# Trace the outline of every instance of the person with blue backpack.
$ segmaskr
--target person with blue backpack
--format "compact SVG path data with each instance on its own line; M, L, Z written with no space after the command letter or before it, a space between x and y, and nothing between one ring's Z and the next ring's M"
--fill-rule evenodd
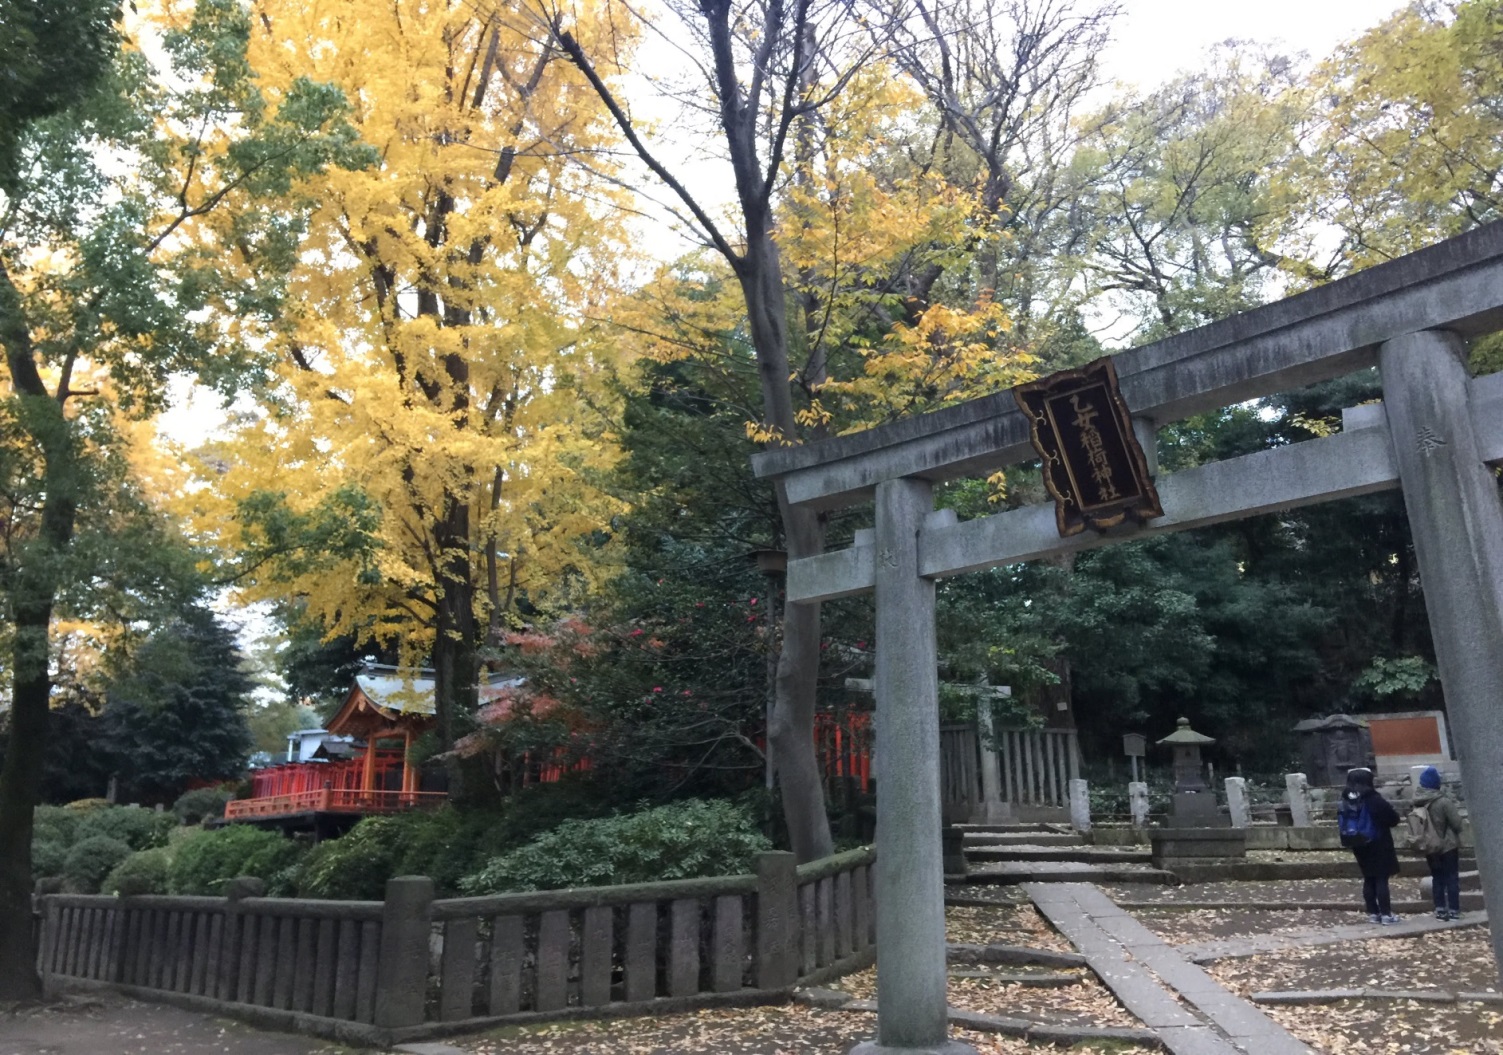
M1357 768L1348 771L1338 813L1338 825L1342 844L1352 850L1364 879L1363 894L1365 907L1370 923L1396 924L1400 919L1392 913L1389 880L1400 871L1392 829L1401 822L1398 813L1376 790L1371 769Z

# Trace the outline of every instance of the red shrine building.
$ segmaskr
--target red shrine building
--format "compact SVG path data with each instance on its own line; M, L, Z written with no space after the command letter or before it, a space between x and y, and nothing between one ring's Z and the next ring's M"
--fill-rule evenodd
M434 676L431 671L367 663L356 677L341 708L325 726L331 737L307 760L263 768L252 772L252 797L228 803L224 821L327 832L341 831L363 816L398 812L443 803L448 792L424 787L421 772L412 759L412 742L436 725ZM491 674L479 690L482 705L521 681L515 675Z

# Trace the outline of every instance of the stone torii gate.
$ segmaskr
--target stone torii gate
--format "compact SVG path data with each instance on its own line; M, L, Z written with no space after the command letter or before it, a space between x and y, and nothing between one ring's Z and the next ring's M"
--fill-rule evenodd
M1120 388L1154 473L1156 429L1193 415L1377 366L1382 378L1384 402L1348 409L1338 434L1206 465L1157 478L1164 516L1140 525L1059 538L1052 505L1031 506L963 522L933 507L933 485L947 479L982 475L1035 458L1025 417L1007 391L855 434L754 456L756 475L774 479L792 504L826 511L875 500L875 530L850 548L789 563L788 603L809 604L871 590L876 592L876 753L882 761L875 875L879 1021L877 1042L859 1046L861 1053L969 1051L947 1037L934 581L941 577L1402 486L1449 714L1456 731L1486 901L1503 907L1503 682L1503 505L1490 466L1503 462L1503 374L1469 379L1461 339L1503 330L1503 222L1482 228L1325 286L1114 357ZM1503 963L1503 927L1493 928L1494 949Z

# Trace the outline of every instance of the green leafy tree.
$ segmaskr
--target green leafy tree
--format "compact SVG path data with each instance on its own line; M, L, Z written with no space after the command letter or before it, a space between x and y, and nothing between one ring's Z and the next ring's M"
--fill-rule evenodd
M164 70L115 26L119 6L106 0L13 0L3 5L7 73L0 85L0 345L5 371L0 430L8 531L0 582L7 604L12 739L0 775L0 999L26 998L39 992L31 934L30 817L40 788L53 680L52 622L90 594L104 551L80 544L79 526L106 513L131 460L146 453L129 442L136 422L163 406L172 376L195 376L226 393L258 367L262 336L275 321L282 291L278 278L295 254L301 210L292 193L297 177L332 162L361 165L369 159L344 124L342 95L304 80L273 99L263 95L243 58L250 14L230 0L203 0L151 33Z

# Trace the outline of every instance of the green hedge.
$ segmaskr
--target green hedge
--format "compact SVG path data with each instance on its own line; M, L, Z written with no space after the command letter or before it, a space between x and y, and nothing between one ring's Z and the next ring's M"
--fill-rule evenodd
M134 852L120 862L106 877L101 887L101 893L125 896L136 896L150 894L165 894L169 892L169 871L171 852L166 846Z
M242 825L234 825L214 831L205 831L174 846L168 877L170 893L192 895L221 895L227 882L235 877L250 876L259 878L267 883L269 895L290 893L286 879L289 870L296 866L304 851L300 844L277 833Z
M178 824L175 815L164 811L160 812L138 806L125 806L89 810L79 821L75 837L77 841L102 836L123 842L136 851L165 846L170 832Z
M93 894L98 892L102 882L116 866L132 854L132 849L125 842L100 835L96 835L79 840L67 853L62 873L66 888L70 893Z
M65 843L53 838L35 838L32 845L32 869L34 878L61 877L69 849Z
M503 892L660 881L750 872L755 855L771 846L746 810L729 801L688 800L630 814L590 820L567 821L522 847L492 859L484 868L460 881L462 891L475 895Z

